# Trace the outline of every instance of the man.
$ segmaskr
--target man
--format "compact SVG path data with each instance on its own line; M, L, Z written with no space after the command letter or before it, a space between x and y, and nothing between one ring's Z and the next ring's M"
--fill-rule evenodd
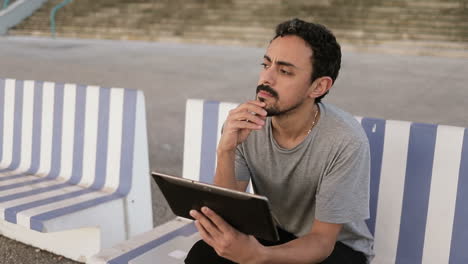
M367 138L358 122L349 114L333 106L321 102L337 78L341 62L341 50L333 34L322 25L309 23L296 19L279 24L264 57L255 100L244 103L230 112L224 124L223 132L217 150L217 164L215 184L244 192L250 179L256 193L267 196L270 201L273 213L276 219L281 239L280 243L273 244L239 232L208 208L204 207L201 212L192 210L191 215L196 219L195 224L203 240L198 242L189 253L185 263L269 263L336 263L343 264L366 263L372 258L373 239L364 221L368 216L370 154Z

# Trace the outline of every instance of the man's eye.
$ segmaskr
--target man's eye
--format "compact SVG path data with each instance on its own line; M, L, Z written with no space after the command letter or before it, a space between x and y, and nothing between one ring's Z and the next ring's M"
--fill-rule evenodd
M287 71L283 69L281 69L280 72L285 75L291 75L291 72Z
M262 67L265 69L270 68L268 67L270 66L265 63L261 63Z

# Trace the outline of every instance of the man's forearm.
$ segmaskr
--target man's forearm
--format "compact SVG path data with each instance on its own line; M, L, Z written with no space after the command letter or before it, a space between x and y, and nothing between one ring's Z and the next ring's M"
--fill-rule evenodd
M297 264L302 263L306 264L315 263L319 263L328 257L333 250L335 242L326 239L320 235L311 233L305 236L277 246L267 247L262 248L258 255L259 259L251 263L286 264Z
M240 190L236 180L235 175L234 163L235 161L235 151L217 151L217 162L216 173L214 179L214 184L223 187L236 190Z

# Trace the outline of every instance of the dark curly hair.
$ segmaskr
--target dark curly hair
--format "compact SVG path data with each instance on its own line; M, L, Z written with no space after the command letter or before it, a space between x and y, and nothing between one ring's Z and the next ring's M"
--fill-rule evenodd
M296 18L279 24L276 29L276 35L272 40L272 41L277 38L289 35L294 35L300 37L309 45L313 52L311 58L312 68L311 83L321 76L330 76L334 83L338 76L341 64L341 50L340 46L332 32L324 26L320 24L306 22ZM328 92L314 100L318 103Z

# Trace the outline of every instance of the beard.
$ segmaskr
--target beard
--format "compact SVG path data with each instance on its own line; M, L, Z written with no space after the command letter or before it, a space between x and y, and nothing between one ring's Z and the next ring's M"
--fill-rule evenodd
M279 109L278 107L274 106L269 106L265 107L265 111L267 112L267 116L278 116L285 115L289 113L299 107L303 102L302 101L297 103L292 106L285 109Z
M281 109L278 107L274 105L266 105L264 109L267 112L267 116L279 116L287 114L292 111L299 107L303 102L304 101L299 101L301 102L298 102L292 106L285 109ZM270 86L261 84L262 85L258 85L256 91L256 96L260 91L264 91L270 94L277 101L279 100L279 96L277 92L272 88ZM262 102L266 102L266 98L258 97L257 95L257 99Z

